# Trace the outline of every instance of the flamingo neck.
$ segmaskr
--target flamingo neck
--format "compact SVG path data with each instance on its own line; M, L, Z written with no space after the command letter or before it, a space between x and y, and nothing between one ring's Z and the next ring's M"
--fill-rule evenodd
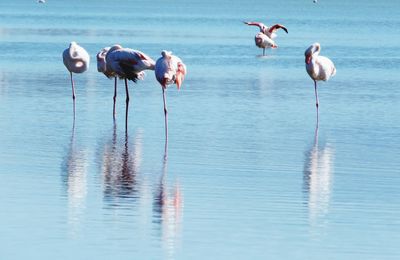
M315 52L310 55L309 56L309 61L308 65L310 63L314 64L315 61L319 55L319 51L317 51Z
M260 31L265 34L268 35L269 34L268 29L269 28L264 26L259 28L262 29Z
M309 64L312 62L313 58L312 54L308 54L310 55L306 55L305 59L305 63L308 65Z

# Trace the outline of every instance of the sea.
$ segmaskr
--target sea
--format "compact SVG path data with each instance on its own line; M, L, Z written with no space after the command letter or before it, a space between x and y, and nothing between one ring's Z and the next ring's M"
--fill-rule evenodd
M391 0L321 0L315 3L311 0L214 0L112 0L47 0L45 4L32 0L0 0L0 259L346 259L400 259L400 51L400 2ZM126 123L125 83L119 79L115 122L112 116L114 82L96 70L96 52L114 44L142 51L156 60L167 50L180 57L187 67L187 74L180 90L171 85L167 91L169 138L165 143L162 90L152 71L147 71L144 81L129 82L130 100ZM314 86L305 69L304 52L314 42L321 43L321 54L334 62L338 74L327 82L318 82L319 100L319 123L317 128ZM87 50L91 58L89 69L85 73L73 75L76 89L76 109L74 118L69 73L62 62L62 52L73 40ZM265 57L253 41L259 28L245 25L243 21L263 22L267 25L283 24L289 31L277 30L277 49L267 49Z

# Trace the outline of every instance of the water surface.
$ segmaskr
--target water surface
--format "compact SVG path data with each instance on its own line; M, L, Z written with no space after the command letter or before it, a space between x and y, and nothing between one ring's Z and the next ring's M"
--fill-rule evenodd
M45 4L19 0L0 2L0 145L0 259L108 259L112 258L165 259L398 259L400 235L400 157L400 89L398 44L400 19L396 11L400 6L396 1L319 1L318 5L309 1L217 1L112 1L49 1ZM116 123L112 119L113 82L96 71L95 54L102 48L115 43L141 50L156 59L164 48L182 57L189 69L182 90L168 89L169 124L170 130L167 159L164 148L164 120L161 88L152 73L148 72L145 80L130 87L129 127L125 130L125 94L121 80L118 94ZM316 40L322 44L322 53L335 61L338 73L332 80L320 86L320 125L316 132L313 84L304 69L304 50ZM61 54L70 41L76 41L88 50L92 58L89 71L75 76L77 95L75 124L73 120L69 75L62 63ZM261 50L254 46L255 28L244 26L243 19L285 24L290 34L278 32L278 50L267 50L268 57L260 58Z

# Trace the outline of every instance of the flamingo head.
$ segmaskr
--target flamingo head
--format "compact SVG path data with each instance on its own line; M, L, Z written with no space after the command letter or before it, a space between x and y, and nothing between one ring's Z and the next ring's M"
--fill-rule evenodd
M268 27L267 27L264 25L263 24L260 28L260 31L265 34L268 35Z
M318 43L314 43L306 49L305 54L305 63L308 64L310 63L312 58L314 54L317 55L319 54L320 50L320 44Z
M112 46L108 51L110 53L116 50L121 49L122 49L122 46L118 44L116 44Z
M98 72L105 72L106 70L106 60L105 60L107 52L109 51L110 47L105 47L96 55L97 61L97 66Z

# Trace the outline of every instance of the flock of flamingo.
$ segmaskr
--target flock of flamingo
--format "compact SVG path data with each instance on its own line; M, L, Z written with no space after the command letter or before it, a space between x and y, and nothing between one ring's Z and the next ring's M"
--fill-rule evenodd
M109 78L114 78L113 117L115 120L115 105L117 94L117 78L124 79L125 83L126 97L126 123L128 114L129 100L128 80L135 82L138 80L143 80L145 75L145 70L154 70L156 79L161 84L163 95L165 126L165 136L168 141L168 117L166 97L166 90L169 85L176 84L178 90L183 82L186 72L186 66L179 57L175 56L169 51L162 51L161 56L156 62L146 54L140 51L128 48L124 48L120 45L113 45L115 46L103 48L97 55L97 69ZM317 114L317 126L318 124L318 108L319 104L317 86L317 81L327 81L336 74L336 69L332 61L328 58L320 55L321 47L319 43L314 43L305 50L305 63L306 71L314 82ZM70 73L72 89L72 95L74 106L74 116L75 114L75 90L73 78L73 73L83 73L89 68L90 56L87 51L75 42L71 42L68 48L63 51L63 60L64 64ZM281 29L288 33L287 28L279 23L269 27L262 23L258 22L244 22L246 25L259 27L260 31L255 37L255 45L263 50L263 57L265 54L265 49L278 47L274 40L276 37L276 30Z
M113 118L115 119L115 106L117 94L117 78L124 79L125 83L126 97L126 122L127 120L129 101L128 79L134 82L138 80L143 80L145 75L144 70L154 70L156 78L162 87L163 93L165 124L165 129L166 141L168 138L168 125L167 112L166 95L165 91L168 86L175 83L179 89L184 79L186 72L186 67L180 58L174 55L169 51L162 51L162 56L156 62L146 54L140 51L128 48L124 48L120 45L115 45L111 47L105 47L96 55L97 59L97 67L98 71L103 73L106 77L115 79L114 88ZM75 90L73 78L73 73L83 73L88 69L90 61L90 56L87 51L75 42L71 42L68 48L63 51L63 60L64 64L70 73L72 89L72 96L74 104L74 115L75 113Z

